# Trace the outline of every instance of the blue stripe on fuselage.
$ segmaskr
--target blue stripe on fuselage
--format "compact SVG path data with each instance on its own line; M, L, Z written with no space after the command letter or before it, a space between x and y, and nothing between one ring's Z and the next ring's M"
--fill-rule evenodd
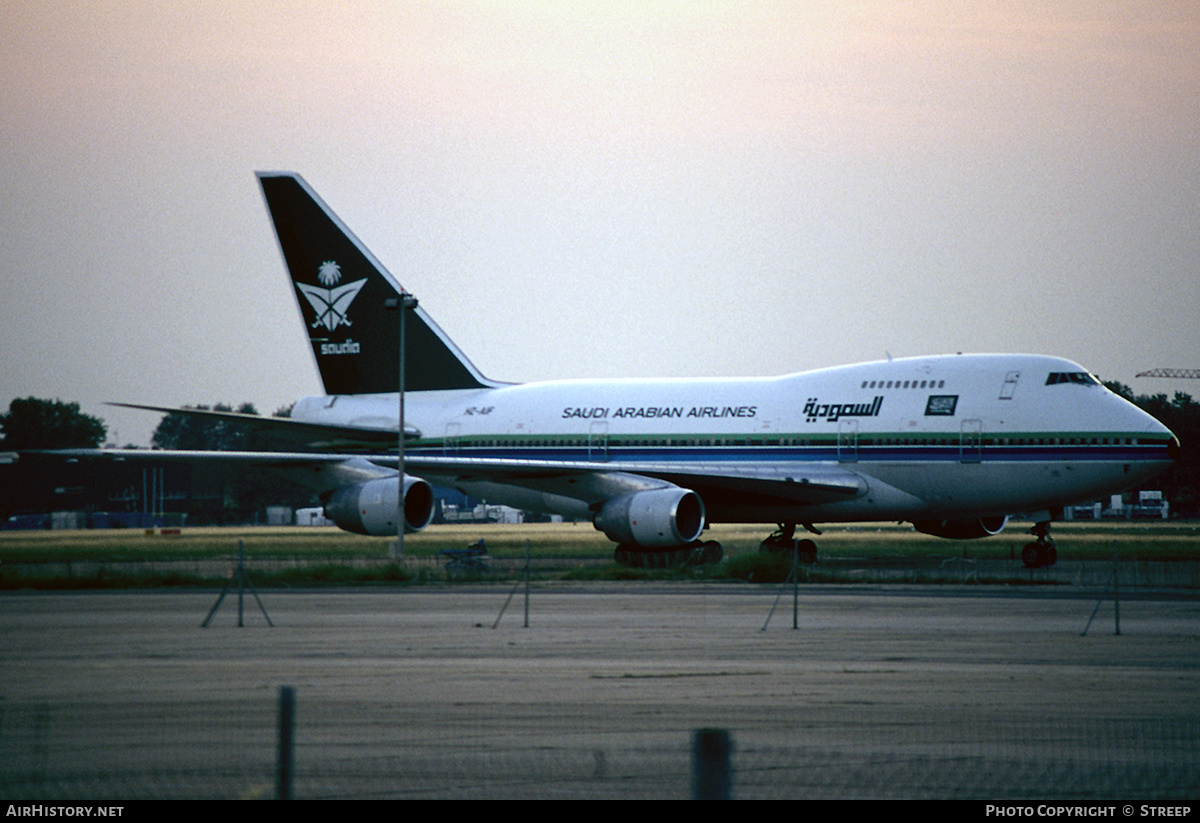
M833 443L809 446L706 446L628 447L611 445L607 448L536 446L508 447L461 446L455 447L410 447L407 451L411 457L468 456L488 460L534 460L564 462L618 462L622 461L679 463L686 462L769 463L790 461L835 462L841 457L855 456L857 462L960 462L965 456L973 462L1077 462L1165 461L1170 459L1167 444L1109 445L986 445L980 448L960 445L864 445L839 447Z

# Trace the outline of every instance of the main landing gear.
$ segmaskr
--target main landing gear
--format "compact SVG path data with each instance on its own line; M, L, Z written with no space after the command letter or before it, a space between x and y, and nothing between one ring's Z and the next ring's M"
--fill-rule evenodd
M1036 536L1038 540L1028 543L1022 550L1021 558L1024 566L1031 569L1053 566L1057 561L1057 551L1053 540L1049 534L1051 521L1047 520L1036 523L1029 532Z
M665 569L687 566L716 565L723 559L723 548L718 541L695 541L691 544L661 549L650 549L630 544L622 544L617 546L614 552L614 561L619 565L632 568Z
M793 542L797 543L800 562L813 565L816 561L817 547L812 539L793 540L797 523L783 523L769 536L760 545L760 552L776 554L791 554L793 550ZM806 529L814 534L821 534L810 524L804 524Z

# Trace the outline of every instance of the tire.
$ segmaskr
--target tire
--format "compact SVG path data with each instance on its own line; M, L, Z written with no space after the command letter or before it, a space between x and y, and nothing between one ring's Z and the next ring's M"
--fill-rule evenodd
M804 539L799 541L798 549L799 551L799 562L808 565L816 564L817 552L817 547L814 541L810 539Z
M1030 542L1024 547L1021 554L1021 558L1024 566L1031 569L1040 567L1043 563L1042 550L1041 544L1034 542Z

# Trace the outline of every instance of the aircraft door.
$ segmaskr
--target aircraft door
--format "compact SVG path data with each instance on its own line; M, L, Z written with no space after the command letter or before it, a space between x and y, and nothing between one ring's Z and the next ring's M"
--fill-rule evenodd
M983 442L982 431L982 421L978 419L967 419L962 421L960 435L960 463L981 463Z
M457 454L459 447L459 442L461 431L461 424L456 422L451 422L446 425L443 445L443 453L448 456Z
M854 419L840 419L838 425L838 462L856 462L858 458L858 421Z
M1002 400L1011 400L1014 395L1020 375L1020 371L1013 371L1006 374L999 397Z
M590 460L599 461L608 461L608 423L604 421L592 422L589 428L588 445L588 456Z

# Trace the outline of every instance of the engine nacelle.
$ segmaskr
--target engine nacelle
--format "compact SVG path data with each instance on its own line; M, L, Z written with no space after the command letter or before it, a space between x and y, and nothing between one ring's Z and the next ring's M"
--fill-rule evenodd
M974 539L994 535L1002 531L1007 522L1008 516L999 516L972 519L950 520L924 520L912 521L913 526L918 532L948 539Z
M387 477L339 488L324 506L325 515L344 530L366 535L383 536L396 534L397 502L398 481L393 477ZM432 520L434 508L434 496L430 485L422 479L404 475L404 516L406 533L421 531Z
M655 548L685 545L697 539L702 532L705 522L705 512L702 500L695 492L675 487L636 492L612 499L606 502L594 520L595 527L604 532L609 539L620 544L634 544L649 548Z

